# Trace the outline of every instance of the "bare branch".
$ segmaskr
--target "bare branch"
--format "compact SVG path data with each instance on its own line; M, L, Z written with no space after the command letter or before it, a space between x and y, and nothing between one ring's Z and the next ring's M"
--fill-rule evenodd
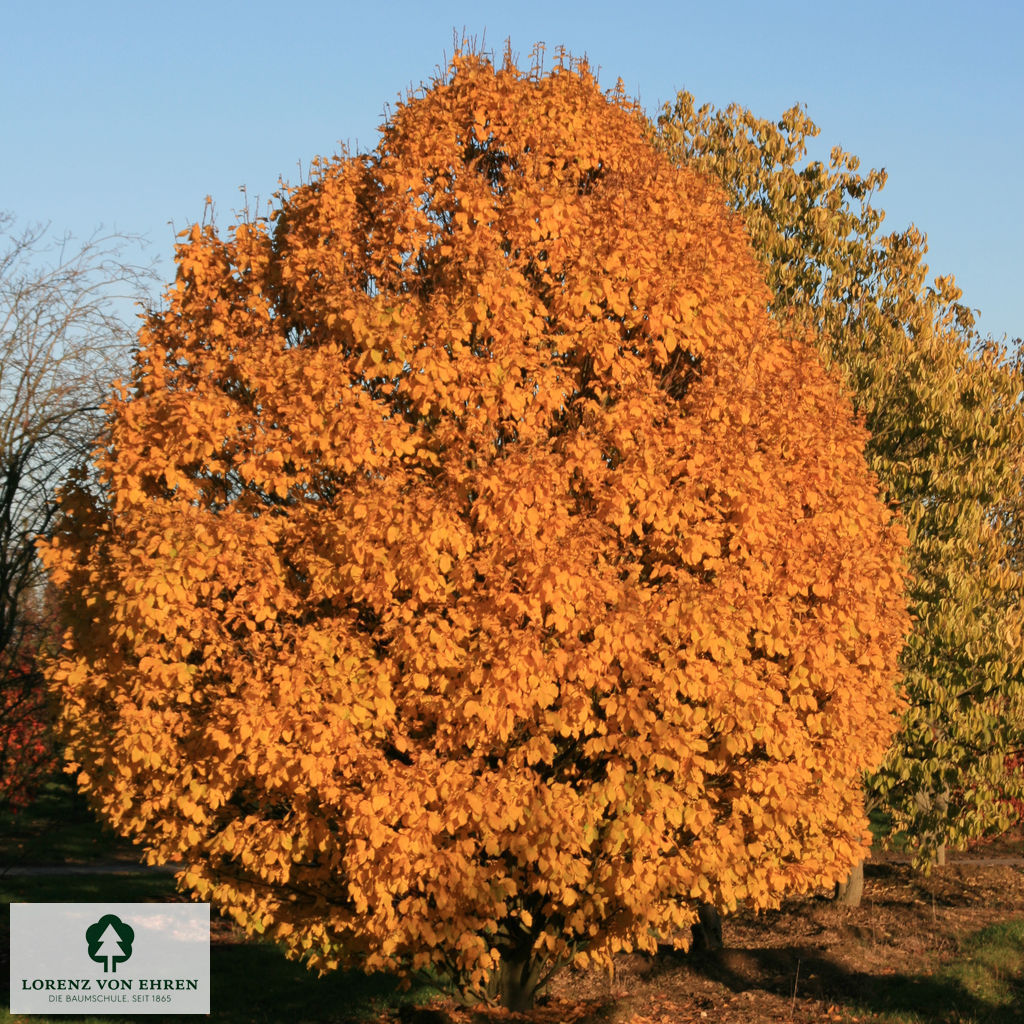
M46 226L17 227L14 215L0 211L0 698L22 678L14 667L35 653L23 650L26 636L36 636L38 631L26 628L38 609L41 569L35 553L34 539L48 530L55 510L55 491L75 467L86 463L103 426L102 406L118 371L127 368L135 332L133 306L145 301L155 277L152 267L130 261L125 254L139 247L141 239L122 233L97 233L82 243L67 235L53 241ZM21 703L0 699L0 734L6 726L4 707L14 710Z

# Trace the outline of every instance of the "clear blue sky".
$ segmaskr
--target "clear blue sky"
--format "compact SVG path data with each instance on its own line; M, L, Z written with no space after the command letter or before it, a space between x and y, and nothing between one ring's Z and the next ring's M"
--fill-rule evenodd
M970 306L981 308L980 328L999 338L1024 334L1024 114L1024 5L1017 0L774 3L545 0L503 4L456 2L266 2L117 0L8 0L0 17L0 206L26 221L50 221L56 230L88 234L101 225L147 236L164 279L170 278L173 234L202 215L204 196L214 197L218 223L226 227L241 202L239 187L267 199L283 177L294 182L313 156L334 154L340 139L364 150L373 147L385 104L426 80L452 48L453 29L480 37L500 54L507 36L524 61L536 40L589 57L607 88L619 77L652 116L682 88L717 106L736 101L769 118L800 101L821 128L819 154L838 144L862 157L862 167L885 166L890 180L880 199L891 230L913 222L928 234L931 273L954 273Z

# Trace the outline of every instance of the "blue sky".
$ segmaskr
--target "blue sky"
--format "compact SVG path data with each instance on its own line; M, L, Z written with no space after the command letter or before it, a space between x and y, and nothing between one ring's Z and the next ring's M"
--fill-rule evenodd
M385 105L429 78L452 47L453 29L485 39L501 55L506 37L525 63L535 41L588 57L609 89L618 77L652 116L684 87L700 102L739 103L768 118L800 101L822 130L818 154L837 144L890 173L880 200L891 230L913 222L928 234L931 273L954 273L970 306L981 308L980 328L999 338L1024 334L1024 215L1020 191L1024 181L1024 5L1018 1L789 3L629 2L554 0L506 4L439 2L359 4L311 0L291 6L284 2L52 0L7 0L0 25L0 206L24 222L43 221L84 236L102 225L147 236L164 280L170 279L173 233L202 216L205 195L212 195L222 227L241 204L240 185L266 200L283 178L294 182L313 156L336 153L338 141L372 149Z

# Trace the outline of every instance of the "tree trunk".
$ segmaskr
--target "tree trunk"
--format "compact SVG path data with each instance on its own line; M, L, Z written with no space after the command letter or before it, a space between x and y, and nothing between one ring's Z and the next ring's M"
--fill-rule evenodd
M711 903L703 902L698 905L698 921L691 926L692 943L690 951L708 951L719 950L723 948L721 920L716 909Z
M864 879L864 861L860 860L853 868L847 879L843 882L836 884L834 897L836 902L846 906L855 907L860 906L863 893Z
M501 1007L514 1012L525 1012L532 1009L542 968L542 961L532 957L532 945L502 949L497 978L497 993Z

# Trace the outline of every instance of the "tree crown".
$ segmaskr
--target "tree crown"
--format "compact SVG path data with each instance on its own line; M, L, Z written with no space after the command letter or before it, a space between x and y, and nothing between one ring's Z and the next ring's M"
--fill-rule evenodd
M84 785L109 818L160 857L185 859L184 883L320 967L439 968L479 993L489 984L513 1005L561 963L679 940L700 901L760 906L843 875L868 842L859 777L881 758L894 724L896 660L905 627L901 537L863 459L865 432L801 331L782 330L767 313L769 295L743 229L710 179L672 166L647 143L642 118L620 92L603 96L586 66L562 61L547 75L460 53L445 78L394 112L374 153L317 162L309 182L284 192L272 221L241 223L227 239L197 225L182 242L168 308L144 326L135 375L112 402L105 507L68 497L64 530L46 553L77 623L54 677L64 690L67 734Z

